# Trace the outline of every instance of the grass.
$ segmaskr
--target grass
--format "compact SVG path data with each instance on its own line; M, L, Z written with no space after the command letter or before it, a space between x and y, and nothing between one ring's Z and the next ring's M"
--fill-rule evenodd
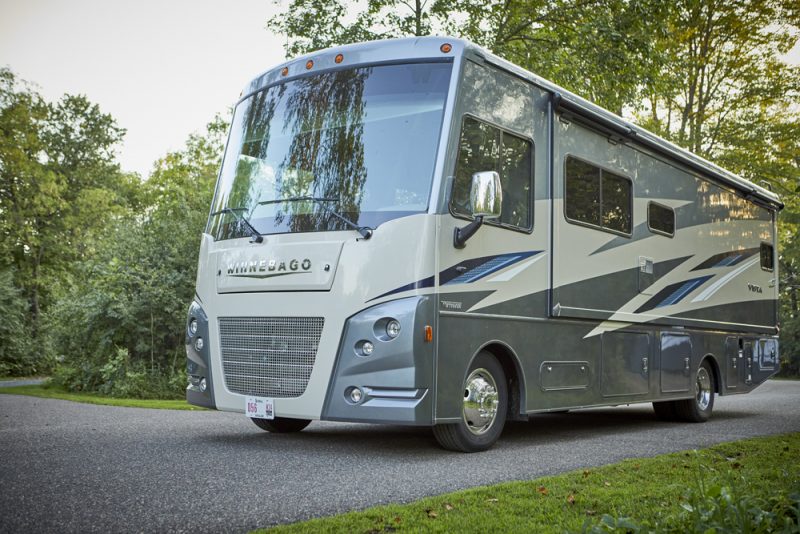
M599 468L590 468L530 481L514 482L472 489L425 499L405 505L390 505L273 528L270 533L320 533L333 532L364 533L391 532L618 532L699 530L692 520L692 512L708 501L709 489L711 495L730 495L724 488L732 485L741 509L751 509L755 498L763 507L776 506L764 500L782 492L784 502L789 491L800 491L800 433L720 444L707 449L669 454L646 459L632 459ZM789 532L799 532L795 519L790 519Z
M137 399L131 398L113 398L91 393L75 393L47 385L37 385L35 386L22 386L0 387L0 394L13 394L65 400L92 404L114 406L159 409L188 410L203 410L204 408L194 406L189 404L184 400Z

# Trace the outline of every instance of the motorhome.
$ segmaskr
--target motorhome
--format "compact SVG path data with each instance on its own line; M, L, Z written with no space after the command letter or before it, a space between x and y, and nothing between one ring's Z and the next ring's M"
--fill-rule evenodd
M496 443L507 420L524 420L536 413L650 402L661 419L701 422L710 417L716 396L748 393L778 371L776 217L783 204L775 194L684 150L534 74L460 39L431 37L369 42L313 52L265 71L246 86L236 106L207 226L202 236L195 297L187 318L188 401L195 405L241 413L269 432L297 432L316 420L428 426L444 448L468 452L484 450Z

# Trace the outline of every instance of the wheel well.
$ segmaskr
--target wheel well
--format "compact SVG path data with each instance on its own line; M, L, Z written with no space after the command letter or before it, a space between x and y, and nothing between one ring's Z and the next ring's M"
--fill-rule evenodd
M713 374L714 382L714 389L716 394L721 394L721 380L719 366L717 361L715 357L711 354L707 354L701 362L708 361L710 365Z
M501 343L491 343L482 349L491 353L498 361L502 367L505 375L508 391L508 405L507 418L511 420L520 419L527 420L527 415L524 414L525 398L525 388L524 379L516 356L511 348Z

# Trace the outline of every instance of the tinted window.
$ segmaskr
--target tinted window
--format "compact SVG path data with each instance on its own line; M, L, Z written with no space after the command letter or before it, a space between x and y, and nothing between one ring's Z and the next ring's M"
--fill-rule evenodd
M594 165L569 157L566 161L566 188L565 209L567 218L574 221L588 224L611 231L630 234L632 223L632 184L629 179L606 171Z
M760 250L760 261L762 269L769 271L774 271L774 249L772 245L765 243L761 243Z
M648 223L649 227L652 231L665 234L669 236L673 236L675 232L675 216L674 212L671 208L651 202L648 206Z
M261 90L241 101L236 108L212 211L217 212L226 208L237 212L238 218L226 212L210 216L209 231L217 240L248 236L238 219L246 219L263 234L344 230L349 226L331 212L336 211L356 224L374 227L386 221L427 210L445 101L450 84L451 63L425 63L416 64L369 66L325 72L284 82ZM298 197L317 197L327 199L323 202L302 200Z
M453 213L464 216L471 216L469 196L471 187L472 175L477 172L488 171L499 172L503 194L502 214L499 220L501 224L527 229L531 227L532 159L532 144L527 140L470 117L465 117L462 126L451 205Z

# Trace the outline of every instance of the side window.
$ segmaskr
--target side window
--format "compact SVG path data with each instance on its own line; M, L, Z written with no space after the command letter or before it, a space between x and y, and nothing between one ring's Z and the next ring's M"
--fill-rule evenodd
M570 221L591 225L608 231L630 235L632 226L632 183L629 179L607 171L591 164L568 156L565 167L566 176L565 207L566 216Z
M486 171L497 171L500 177L503 194L502 214L499 220L500 224L522 229L530 229L532 220L531 207L532 183L532 145L530 141L468 116L463 120L450 208L454 214L471 218L470 201L470 194L472 175L477 172Z
M774 270L774 249L773 245L766 243L761 243L760 248L760 263L762 269L770 272Z
M670 237L674 236L676 226L674 210L666 206L652 202L648 203L648 226L651 231L665 235Z

